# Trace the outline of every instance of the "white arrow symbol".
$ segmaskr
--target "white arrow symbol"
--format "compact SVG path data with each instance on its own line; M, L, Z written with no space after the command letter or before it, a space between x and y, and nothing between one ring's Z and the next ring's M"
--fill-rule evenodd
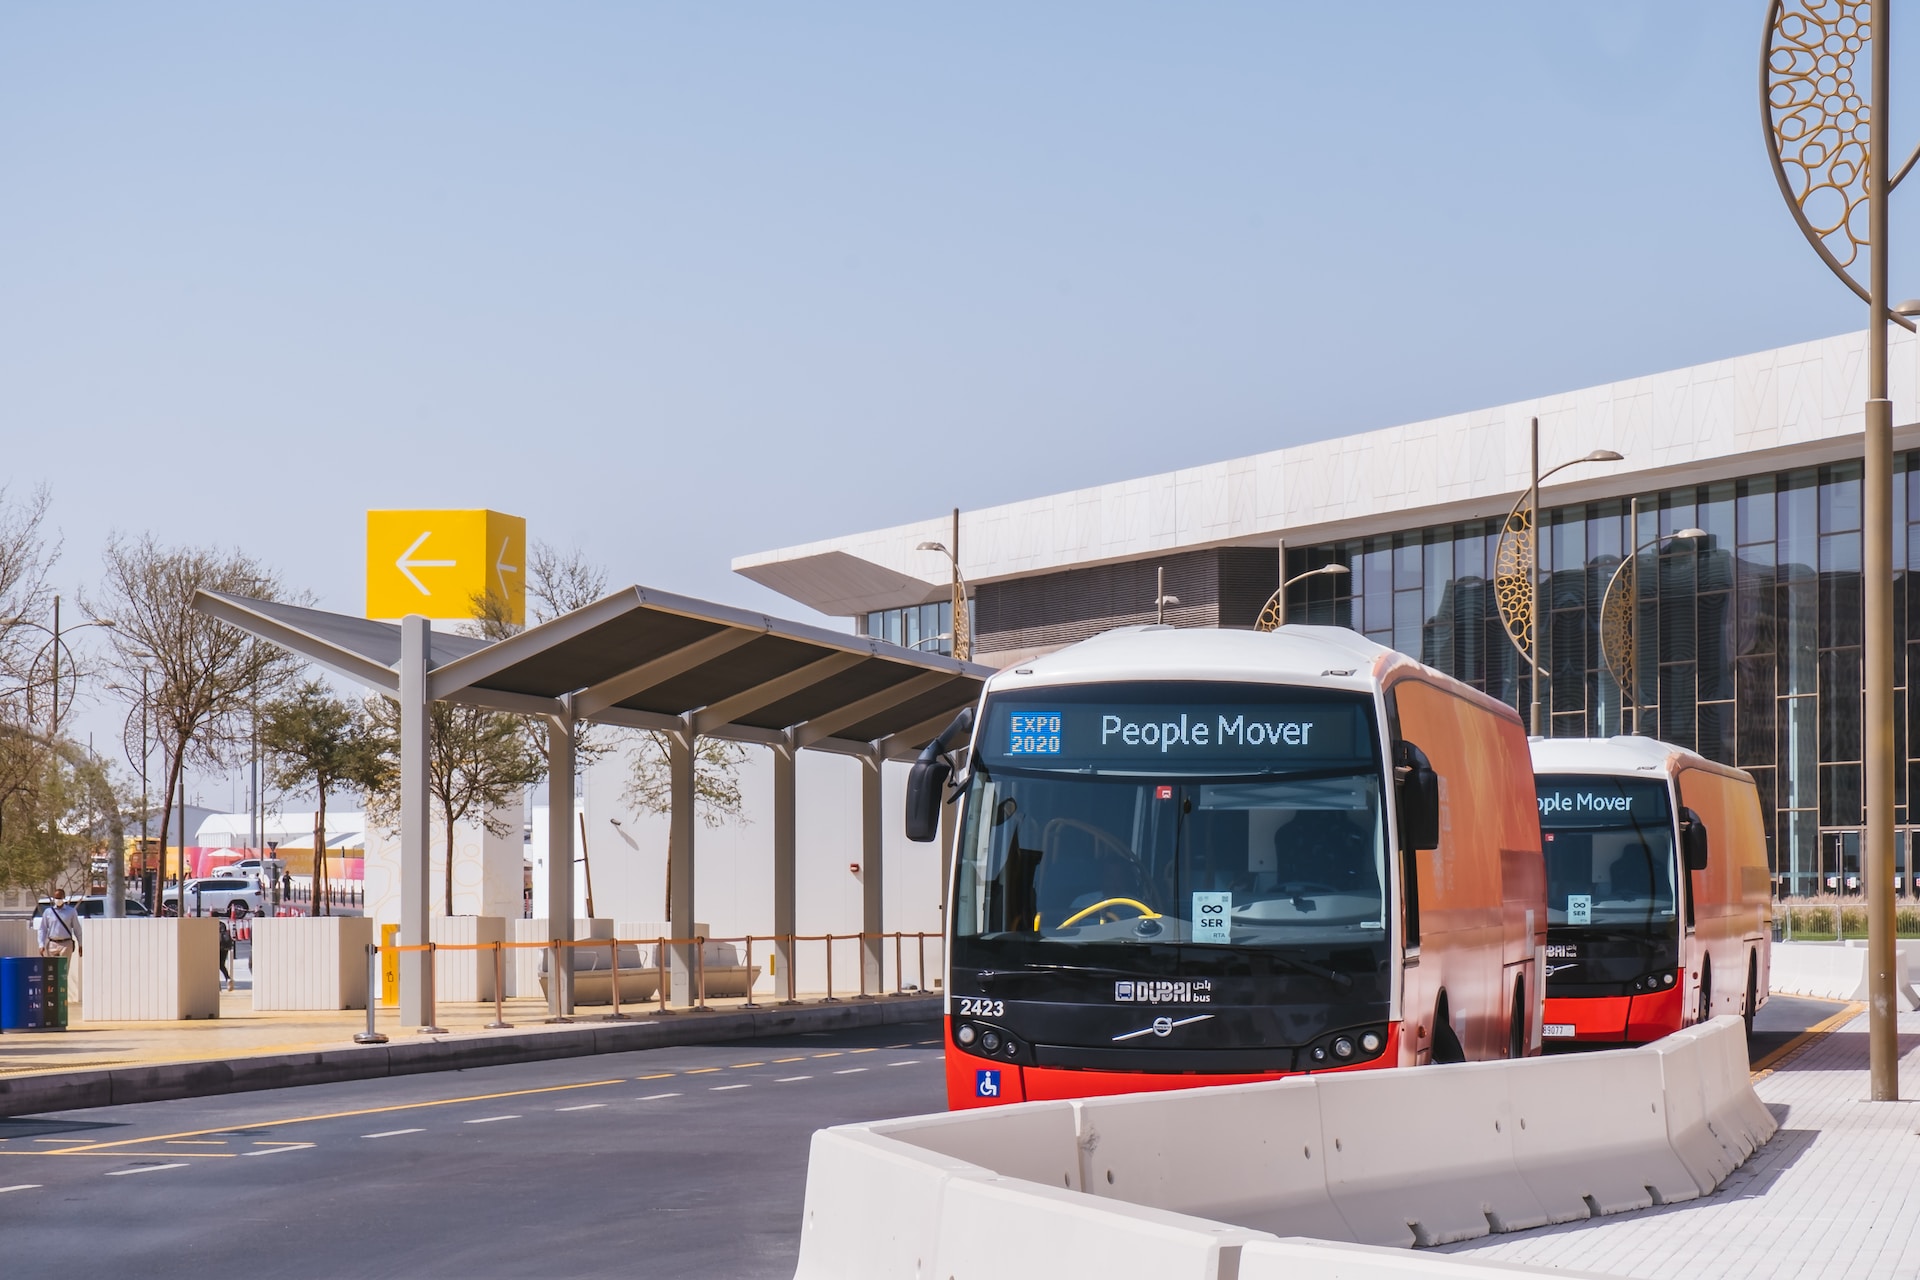
M505 563L504 559L509 543L509 539L504 539L496 563L496 572L499 579L503 596L508 595L508 589L505 579L506 573L518 573L517 567Z
M431 530L421 533L395 562L395 566L422 595L430 596L431 592L411 571L416 568L456 568L457 560L414 560L410 558L431 535Z

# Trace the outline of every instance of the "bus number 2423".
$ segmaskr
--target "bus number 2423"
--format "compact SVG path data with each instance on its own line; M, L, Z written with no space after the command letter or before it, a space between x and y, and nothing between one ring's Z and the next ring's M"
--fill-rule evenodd
M962 997L960 1001L960 1012L961 1016L1000 1017L1004 1016L1004 1001L980 998Z

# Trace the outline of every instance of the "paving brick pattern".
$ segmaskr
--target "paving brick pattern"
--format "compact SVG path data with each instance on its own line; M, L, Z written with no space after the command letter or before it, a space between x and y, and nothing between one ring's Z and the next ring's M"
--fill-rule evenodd
M1797 1052L1756 1083L1756 1091L1782 1124L1778 1134L1710 1198L1601 1219L1464 1242L1440 1251L1538 1267L1565 1268L1647 1279L1846 1277L1850 1280L1920 1276L1920 1101L1869 1103L1866 1019L1863 1015ZM1920 1100L1920 1013L1899 1016L1902 1096Z

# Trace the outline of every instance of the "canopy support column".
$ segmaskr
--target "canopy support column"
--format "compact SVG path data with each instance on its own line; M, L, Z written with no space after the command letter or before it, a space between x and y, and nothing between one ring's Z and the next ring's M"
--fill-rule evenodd
M689 729L668 735L670 776L670 817L667 913L674 937L691 939L695 926L695 832L696 824L695 749L697 741ZM687 940L671 947L670 997L676 1004L691 1005L698 995L694 982L695 944Z
M430 941L430 797L429 793L430 705L428 694L431 642L430 624L425 617L410 614L400 622L401 656L398 677L400 772L400 945L421 946ZM400 1019L403 1025L418 1027L433 1026L435 1016L430 997L429 954L423 951L408 951L400 955Z
M576 726L568 699L568 713L548 717L548 779L549 815L547 839L548 859L547 871L548 937L550 943L572 942L574 935L574 865ZM573 977L571 948L554 947L547 958L550 969L547 994L550 1018L570 1017L573 1011Z
M792 940L797 921L796 754L791 744L773 745L773 919L776 993L784 993L792 970L795 946Z
M862 930L861 959L864 989L871 994L884 994L884 947L880 935L884 927L883 892L883 843L881 789L883 760L877 751L861 756L861 834Z

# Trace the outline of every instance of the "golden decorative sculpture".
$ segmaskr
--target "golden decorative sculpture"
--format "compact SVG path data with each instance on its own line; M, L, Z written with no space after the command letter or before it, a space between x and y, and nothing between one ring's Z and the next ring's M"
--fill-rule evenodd
M1602 600L1599 622L1599 638L1603 661L1621 690L1624 700L1629 700L1637 707L1635 676L1634 612L1637 599L1637 552L1622 560L1610 578Z
M1525 494L1510 513L1502 528L1496 548L1493 581L1497 610L1509 637L1524 661L1532 662L1533 629L1536 624L1535 587L1536 544L1532 512L1524 507Z
M1275 591L1268 599L1259 614L1254 628L1257 632L1268 633L1275 631L1282 624L1283 614L1283 595L1286 588L1283 586Z

